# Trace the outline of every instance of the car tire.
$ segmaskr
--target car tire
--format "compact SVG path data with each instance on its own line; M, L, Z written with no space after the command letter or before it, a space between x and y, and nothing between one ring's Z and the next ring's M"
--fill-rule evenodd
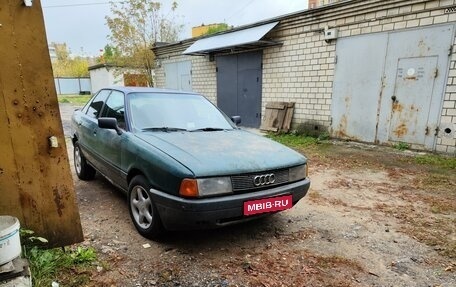
M95 176L96 172L94 168L88 164L82 152L78 143L79 142L75 142L74 145L74 165L76 173L79 179L84 180L92 180Z
M129 210L131 218L138 232L143 236L150 239L158 239L165 232L161 222L157 209L153 201L149 191L152 187L143 175L138 175L132 179L129 185L128 197L129 205Z

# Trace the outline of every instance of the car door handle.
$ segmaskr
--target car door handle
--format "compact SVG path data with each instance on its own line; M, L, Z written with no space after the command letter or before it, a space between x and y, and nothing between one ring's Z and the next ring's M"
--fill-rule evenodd
M97 135L97 131L95 130L93 130L93 135L96 136Z

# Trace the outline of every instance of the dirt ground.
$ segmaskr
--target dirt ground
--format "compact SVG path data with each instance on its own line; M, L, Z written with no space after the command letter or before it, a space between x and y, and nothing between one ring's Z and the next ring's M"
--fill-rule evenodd
M308 156L310 164L311 188L308 195L292 209L253 222L221 229L189 232L172 232L160 242L149 241L137 233L129 217L126 196L98 175L94 181L86 182L78 180L74 173L71 142L67 141L69 154L85 237L84 245L93 246L99 252L100 261L95 272L91 274L91 286L299 286L456 286L456 170L438 170L410 161L416 154L409 152L399 152L391 149L357 144L336 144L302 151ZM60 104L65 133L69 135L69 120L73 107L68 104Z

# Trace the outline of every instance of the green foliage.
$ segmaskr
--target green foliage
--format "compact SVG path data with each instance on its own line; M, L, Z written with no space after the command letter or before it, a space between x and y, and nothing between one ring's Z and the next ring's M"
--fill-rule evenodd
M62 248L44 249L35 246L27 250L26 257L29 261L32 274L33 284L35 286L50 286L53 281L62 282L67 277L74 277L69 275L65 276L65 274L70 273L75 269L87 267L98 258L97 257L94 249L90 247L88 248L78 247L74 250L66 251Z
M48 243L48 240L42 237L36 236L35 237L35 232L32 230L21 228L19 233L20 233L21 240L22 244L26 247L31 247Z
M410 145L404 142L400 142L395 144L394 143L393 148L394 148L401 151L406 150L410 148Z
M314 137L304 136L293 134L275 134L269 133L267 137L285 145L296 148L301 148L310 146L315 145L319 143L318 139Z
M113 53L113 65L132 67L139 69L147 78L150 86L153 86L152 71L155 65L154 55L151 49L154 43L159 42L173 42L177 41L179 32L181 31L183 26L175 24L174 12L177 8L177 2L173 2L171 10L166 16L162 13L162 3L145 0L128 0L121 2L111 2L111 11L113 16L106 18L107 24L111 32L110 39L118 54Z
M317 139L321 141L325 141L330 139L330 134L327 132L322 132L322 133L318 135Z
M61 103L69 103L77 105L83 105L88 102L91 97L91 95L59 95L58 98L58 102Z
M228 30L229 28L228 24L224 23L220 23L220 24L213 25L209 27L207 31L204 35L209 35L224 31Z
M67 47L65 43L61 44L53 43L51 44L55 47L57 58L52 63L53 72L55 77L86 77L90 75L88 69L89 63L87 58L77 57L71 58L68 51Z
M90 263L96 260L98 258L94 249L90 247L88 248L84 248L80 246L77 247L77 248L70 253L70 255L73 261L73 264L81 264Z
M121 54L117 48L111 45L107 44L104 48L103 50L103 54L97 58L97 63L112 64L118 63L120 60L118 59L121 59Z
M70 266L70 262L63 255L63 251L56 249L45 250L34 247L29 249L26 256L30 263L30 267L31 269L34 286L44 286L47 282L49 286L56 274L58 274L60 268L62 268Z
M435 155L426 155L422 156L418 156L414 159L416 163L420 164L433 166L446 169L456 169L456 158L444 157L445 156Z
M50 286L53 281L64 283L68 283L64 286L84 286L91 279L86 276L76 276L72 273L78 274L78 270L92 267L91 263L97 260L97 256L95 250L91 247L83 247L79 246L71 249L60 248L46 249L45 246L47 240L39 236L35 236L33 231L21 228L20 233L23 246L23 255L29 260L33 283L33 286ZM76 285L71 283L77 282Z

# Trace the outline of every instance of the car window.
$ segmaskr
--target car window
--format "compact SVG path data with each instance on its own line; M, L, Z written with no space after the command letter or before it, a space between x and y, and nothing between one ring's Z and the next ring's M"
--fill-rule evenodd
M202 96L190 94L133 93L129 95L129 103L132 125L136 131L145 129L158 128L162 127L188 130L193 130L209 128L216 129L234 129L229 121L215 106Z
M111 91L112 90L101 90L93 99L88 108L86 114L90 117L94 118L98 118L100 115L101 110L103 106L103 105Z
M125 129L124 104L124 95L122 92L116 91L112 91L112 92L107 100L102 112L102 117L105 117L116 118L119 126L120 128Z
M82 113L86 114L91 102L90 100L84 105L85 106L81 109Z

